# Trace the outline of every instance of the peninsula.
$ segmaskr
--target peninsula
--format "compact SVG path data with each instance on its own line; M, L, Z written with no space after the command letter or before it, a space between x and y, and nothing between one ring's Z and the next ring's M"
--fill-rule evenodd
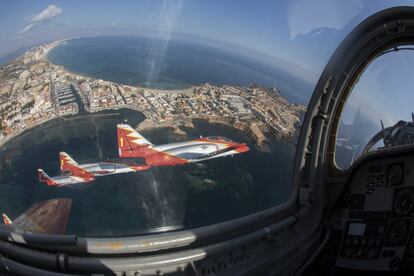
M122 84L86 76L67 71L63 66L53 64L47 60L47 55L51 49L67 41L62 40L33 48L14 61L0 67L0 145L24 131L51 119L62 116L96 112L109 109L129 108L142 112L146 118L142 123L133 127L143 130L159 127L172 127L177 134L186 134L179 128L183 126L192 127L193 119L202 119L210 122L227 124L239 129L250 136L255 141L257 149L266 151L270 140L277 138L285 138L293 141L298 134L303 117L306 110L304 106L290 103L282 97L276 88L267 88L256 85L248 87L242 87L225 85L221 86L206 83L181 90L167 90L153 89Z

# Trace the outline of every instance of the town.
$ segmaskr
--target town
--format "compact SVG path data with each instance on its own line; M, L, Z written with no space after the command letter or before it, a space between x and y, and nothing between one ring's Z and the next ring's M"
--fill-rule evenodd
M215 122L229 124L252 135L258 144L263 144L266 139L265 133L270 133L277 137L282 137L292 139L297 135L297 131L305 112L305 106L290 103L280 96L277 88L266 88L255 85L248 87L239 87L226 85L216 86L208 83L181 90L162 90L138 87L88 77L69 72L62 67L51 63L47 60L47 52L66 41L58 41L33 48L14 61L0 68L0 143L3 143L25 130L57 117L71 115L96 112L109 109L130 108L142 112L147 118L138 128L148 128L166 126L178 126L182 124L191 124L191 120L199 118Z

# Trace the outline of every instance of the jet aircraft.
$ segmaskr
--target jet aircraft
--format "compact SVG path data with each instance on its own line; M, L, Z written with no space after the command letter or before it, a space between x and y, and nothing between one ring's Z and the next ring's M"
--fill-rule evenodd
M2 214L3 222L7 227L26 231L37 232L48 234L64 234L66 227L72 204L72 200L68 198L58 198L36 203L13 221L5 214Z
M64 174L52 177L48 176L42 169L38 169L39 181L45 183L49 186L59 186L57 187L81 183L88 183L95 180L96 176L100 176L140 171L148 169L148 165L138 165L134 163L122 162L111 162L111 161L83 164L79 164L65 152L60 152L60 169Z
M247 152L250 148L244 143L237 143L225 137L217 136L206 137L184 142L173 143L161 145L154 145L147 140L130 126L125 124L119 124L117 127L118 143L119 156L122 158L144 158L148 167L157 166L171 166L203 161L205 160Z

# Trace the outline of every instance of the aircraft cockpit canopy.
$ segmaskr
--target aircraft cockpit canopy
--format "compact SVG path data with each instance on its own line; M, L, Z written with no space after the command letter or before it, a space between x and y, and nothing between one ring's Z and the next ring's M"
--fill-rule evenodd
M345 169L358 159L368 153L376 150L387 149L398 146L408 145L414 142L414 136L413 109L410 102L414 101L413 93L411 93L414 82L411 74L414 69L414 45L404 44L384 50L379 56L372 60L359 77L357 81L353 86L350 95L344 105L339 124L337 136L335 162L339 168Z
M220 136L209 136L204 138L207 140L216 141L223 141L231 143L235 143L234 141L226 137Z

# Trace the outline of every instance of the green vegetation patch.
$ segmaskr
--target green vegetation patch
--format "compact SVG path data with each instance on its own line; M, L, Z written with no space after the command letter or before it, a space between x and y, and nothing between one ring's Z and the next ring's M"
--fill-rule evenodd
M35 103L35 100L33 100L27 103L21 107L21 110L29 109L33 107Z

